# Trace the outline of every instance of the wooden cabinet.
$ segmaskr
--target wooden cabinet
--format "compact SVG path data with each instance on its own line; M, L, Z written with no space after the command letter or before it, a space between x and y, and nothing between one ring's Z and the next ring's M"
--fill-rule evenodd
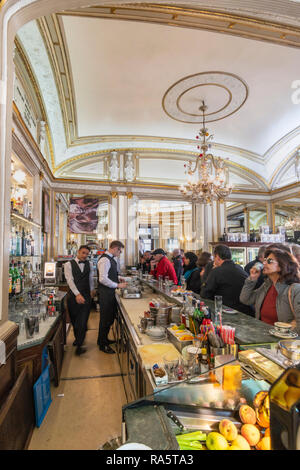
M33 392L31 384L31 379L26 366L22 371L2 406L0 410L0 450L21 450L27 448L33 429L35 419L34 410Z

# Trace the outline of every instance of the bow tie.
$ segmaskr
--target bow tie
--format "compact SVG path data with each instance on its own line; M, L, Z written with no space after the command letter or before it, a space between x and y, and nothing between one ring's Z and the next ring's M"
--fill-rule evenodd
M78 261L78 264L84 264L86 262L84 261Z

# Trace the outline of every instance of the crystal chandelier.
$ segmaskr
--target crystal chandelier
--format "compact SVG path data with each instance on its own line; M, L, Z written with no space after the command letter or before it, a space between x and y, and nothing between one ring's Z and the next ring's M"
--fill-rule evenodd
M203 114L203 124L196 138L201 140L201 144L197 148L202 152L198 155L194 168L192 168L193 162L189 161L185 167L187 167L186 173L189 175L187 183L181 185L179 189L183 196L195 202L209 204L213 201L217 201L224 202L224 199L229 196L232 190L233 186L228 182L229 178L228 169L223 159L219 157L215 157L210 153L206 153L211 146L209 142L213 139L213 135L211 135L205 127L205 112L208 108L202 100L202 106L198 107Z

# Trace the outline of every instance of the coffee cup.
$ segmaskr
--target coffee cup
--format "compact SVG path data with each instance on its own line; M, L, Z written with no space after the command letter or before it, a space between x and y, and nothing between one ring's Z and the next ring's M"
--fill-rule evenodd
M291 324L283 322L278 322L274 323L275 330L278 332L287 334L288 333L290 332L293 327Z

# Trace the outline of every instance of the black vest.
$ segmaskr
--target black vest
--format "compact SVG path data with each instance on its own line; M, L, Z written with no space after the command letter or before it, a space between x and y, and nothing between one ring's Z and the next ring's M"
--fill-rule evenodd
M74 259L72 260L71 261L72 273L74 281L74 282L80 294L90 294L90 285L89 281L90 269L90 262L85 260L84 265L84 269L82 273L76 261Z
M113 257L111 257L105 253L102 255L101 255L99 259L105 257L109 259L111 265L108 274L108 278L112 281L116 283L118 283L119 282L118 277L117 263ZM109 289L110 288L104 285L99 282L99 273L97 269L98 277L98 283L100 288L101 288Z

